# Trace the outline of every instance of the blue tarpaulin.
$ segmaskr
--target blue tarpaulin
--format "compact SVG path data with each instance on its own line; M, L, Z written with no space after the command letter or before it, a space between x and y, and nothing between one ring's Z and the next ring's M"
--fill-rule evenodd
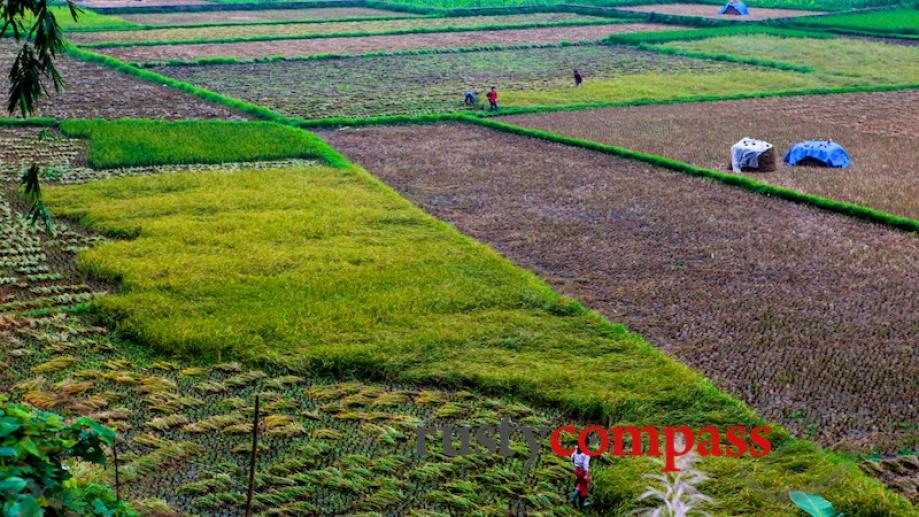
M723 6L719 14L728 14L726 13L734 14L731 8L741 15L750 15L747 6L743 2L738 0L739 1L730 1Z
M785 162L791 165L798 165L802 160L811 159L830 167L846 168L850 165L850 159L845 149L840 145L831 141L805 141L800 143L793 145L786 154L784 158Z

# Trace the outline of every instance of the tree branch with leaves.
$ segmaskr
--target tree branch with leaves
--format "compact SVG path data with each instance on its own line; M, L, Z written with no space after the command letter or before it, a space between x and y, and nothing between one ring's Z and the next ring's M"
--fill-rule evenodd
M48 82L52 85L56 93L60 93L64 86L64 80L55 65L55 61L64 48L63 32L47 0L0 0L0 38L11 35L17 44L21 44L8 75L9 83L7 110L11 115L18 110L23 118L28 117L35 113L38 99L48 93ZM34 226L40 219L48 232L52 232L51 217L42 200L40 184L40 167L34 163L22 176L20 183L29 205L29 217ZM76 21L78 16L78 9L71 0L66 2L71 17Z

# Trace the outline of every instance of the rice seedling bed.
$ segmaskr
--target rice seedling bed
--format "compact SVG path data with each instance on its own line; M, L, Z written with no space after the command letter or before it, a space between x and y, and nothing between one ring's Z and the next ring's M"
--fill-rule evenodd
M0 313L40 310L64 310L85 304L101 292L100 284L77 272L72 261L73 254L99 241L98 237L90 236L70 228L65 222L56 222L53 238L42 240L35 229L22 214L23 205L21 199L9 184L0 184L0 236L3 244L0 250ZM5 365L4 361L0 360L0 365Z
M562 48L511 50L337 59L314 61L247 64L154 67L154 71L231 96L248 100L287 114L313 118L333 116L360 116L458 111L462 109L463 91L475 88L483 98L486 87L496 85L508 96L507 92L557 89L563 92L557 101L565 104L567 96L576 95L570 75L573 69L580 69L589 82L615 78L625 82L639 83L645 75L659 84L661 76L674 76L674 80L691 76L713 79L723 79L732 72L742 73L749 80L748 71L756 77L759 69L740 64L667 56L628 48L597 46L574 46ZM785 72L763 71L763 75L780 84Z
M797 26L812 28L826 28L879 33L895 35L900 34L919 36L919 9L908 9L886 10L870 12L817 17L797 20L793 23Z
M916 409L912 403L919 366L915 344L919 296L916 261L919 256L919 238L899 232L590 151L459 124L427 127L385 127L336 131L323 134L331 143L425 209L540 275L556 288L648 337L652 343L697 369L766 416L824 444L843 450L897 451L917 446Z
M54 97L39 101L36 116L60 118L121 118L125 117L148 118L217 118L242 119L247 117L227 108L199 99L166 86L138 80L105 67L61 56L56 64L67 85L66 91L59 95L53 95L53 88L48 87ZM0 41L0 70L8 70L12 64L18 47L6 38ZM8 80L5 75L0 81L0 87L5 91L9 86Z
M134 31L88 32L70 35L70 39L77 44L119 44L128 45L149 42L167 42L171 43L194 42L200 43L209 40L260 38L298 38L336 34L357 34L409 30L471 29L490 26L513 28L517 25L595 22L601 23L606 19L569 13L537 13L505 16L479 16L448 18L415 18L379 21L370 20L317 23L266 24L262 25L230 25L213 27L169 28Z
M86 141L78 139L63 137L58 130L33 127L11 127L9 128L0 128L0 183L18 181L20 172L34 163L47 167L57 169L86 166Z
M61 28L66 31L94 30L127 29L137 26L135 23L116 16L107 15L84 9L79 11L77 20L74 20L69 10L66 6L50 6L49 9L55 16Z
M395 16L404 17L418 16L410 13L359 7L343 7L341 8L321 8L273 9L257 10L181 12L175 12L127 14L119 15L119 17L142 25L183 25L205 23L239 23L329 19L327 20L354 18L385 17Z
M614 24L610 25L596 25L479 31L356 37L243 42L237 43L172 45L102 48L96 50L124 61L154 64L173 61L192 61L200 59L233 57L240 60L283 57L293 58L329 54L361 55L369 53L469 48L474 47L508 47L518 45L551 45L563 42L597 42L613 33L671 30L671 27L648 24Z
M777 171L767 173L751 172L743 174L758 180L829 198L860 204L910 218L919 219L919 176L911 165L914 150L919 144L919 91L791 97L654 106L642 106L586 111L513 116L502 118L506 122L665 156L716 170L724 170L729 167L731 145L744 137L764 139L776 145L779 157L794 143L804 140L830 138L844 145L853 161L849 169L830 169L814 167L791 167L779 161Z
M777 18L786 18L822 14L820 11L788 9L765 8L749 5L750 14L746 16L719 15L719 11L724 4L697 4L673 3L669 4L637 5L621 7L620 10L624 11L646 13L655 13L669 15L689 16L734 21L756 21Z

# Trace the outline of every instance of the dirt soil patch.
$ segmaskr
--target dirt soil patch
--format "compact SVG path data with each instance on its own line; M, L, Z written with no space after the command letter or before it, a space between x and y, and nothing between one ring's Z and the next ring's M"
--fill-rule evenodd
M396 20L373 20L318 23L298 23L243 25L231 25L215 27L181 27L132 31L108 31L75 33L70 36L76 43L121 43L128 44L147 41L167 41L174 43L235 38L295 38L347 33L360 35L401 30L443 30L449 28L468 28L556 23L593 22L606 22L602 18L566 13L537 13L520 15L459 17L453 18L415 18Z
M36 117L73 118L166 118L170 119L189 118L218 118L241 119L246 117L239 113L222 106L210 103L166 86L138 80L102 66L62 56L56 63L67 87L61 95L54 95L39 102ZM0 70L9 70L15 57L18 47L8 41L0 41ZM0 87L5 92L8 88L8 81L5 74L0 81Z
M776 172L745 174L758 180L826 197L865 205L900 215L919 219L919 172L914 165L915 150L919 145L919 91L807 96L605 109L600 110L505 117L503 121L666 156L717 170L728 170L731 145L744 137L763 139L776 145L780 159L793 143L808 139L831 139L845 146L853 162L849 169L830 169L819 167L791 167L780 161Z
M303 20L316 19L336 19L395 16L417 16L409 13L367 8L349 7L347 8L312 8L223 11L213 11L170 13L127 14L118 16L143 25L184 25L202 23L232 23Z
M104 53L128 62L141 62L179 60L189 60L208 57L232 57L243 59L277 56L295 57L329 53L340 54L361 54L384 51L396 51L416 49L441 49L486 46L504 46L559 43L563 41L597 41L613 33L636 32L671 29L667 27L645 24L613 24L485 31L454 32L358 37L263 41L221 44L187 44L140 47L119 47L97 49Z
M750 69L745 65L716 61L685 58L621 47L585 45L580 46L455 53L447 53L243 64L155 67L156 71L227 95L248 100L288 114L306 117L353 116L454 111L463 110L463 91L475 88L483 98L486 87L496 85L503 91L525 91L569 87L573 80L570 75L575 68L593 80L640 74L716 73Z
M916 329L919 321L919 237L700 179L591 151L469 126L445 125L427 127L384 127L326 132L324 138L419 205L545 278L555 287L648 337L652 343L706 374L720 386L749 403L764 415L826 445L853 450L895 450L916 445L919 408L914 404L919 367Z
M825 14L819 11L784 9L776 9L752 7L748 6L750 14L746 16L728 15L720 15L719 12L722 6L718 5L698 4L677 4L660 4L622 7L617 9L625 11L648 13L657 13L669 15L691 16L718 19L723 19L739 21L752 21L777 18L784 18Z

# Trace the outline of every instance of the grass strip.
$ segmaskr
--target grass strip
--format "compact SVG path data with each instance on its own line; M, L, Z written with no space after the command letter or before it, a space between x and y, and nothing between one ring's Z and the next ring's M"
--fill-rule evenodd
M250 122L211 120L194 120L174 121L129 119L113 120L68 120L60 122L60 130L68 137L90 139L88 162L95 168L109 168L169 164L246 162L297 158L322 160L333 163L339 161L330 146L314 135L291 126L268 122Z
M754 35L762 34L779 37L792 38L834 39L835 35L822 32L807 31L798 29L792 29L767 25L745 23L741 25L698 29L670 31L632 33L626 34L612 34L605 40L610 43L629 45L652 45L676 41L690 41L720 37Z
M218 44L286 40L324 39L335 38L354 38L376 36L393 36L398 35L473 32L562 27L604 25L620 23L625 23L625 20L577 20L553 22L541 22L514 24L498 24L464 27L422 27L418 28L367 32L354 31L323 34L315 34L240 37L228 38L198 38L183 40L153 40L129 42L100 42L81 44L81 48L90 48L141 47L171 45Z
M919 220L898 216L882 211L851 203L842 202L764 183L744 176L726 173L700 167L669 158L586 140L568 137L547 131L525 128L486 118L465 115L458 117L463 121L501 131L588 149L619 157L640 161L678 172L710 179L755 193L779 198L874 223L878 223L902 230L919 233Z
M24 119L16 118L0 118L0 127L25 127L29 126L52 127L56 125L57 123L56 119L50 118L28 118Z

